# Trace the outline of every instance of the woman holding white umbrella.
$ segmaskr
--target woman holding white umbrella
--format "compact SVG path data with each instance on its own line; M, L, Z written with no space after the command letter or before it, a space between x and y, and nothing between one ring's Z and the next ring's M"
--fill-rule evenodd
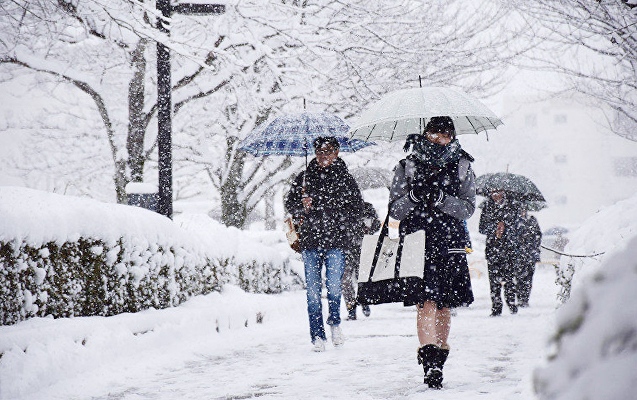
M469 305L473 300L465 247L467 239L464 221L473 214L475 207L475 192L474 175L470 164L473 158L462 149L456 138L453 121L448 116L432 117L421 135L409 135L404 150L412 149L411 154L397 165L390 193L389 212L391 217L400 221L400 234L405 235L425 229L425 271L422 287L407 294L404 300L406 306L417 305L417 331L420 344L417 359L424 369L424 381L429 387L438 389L442 387L442 369L449 353L448 339L451 319L451 308Z
M389 215L400 221L399 228L401 237L421 229L426 231L423 287L412 290L403 289L404 305L417 305L418 361L424 367L424 382L433 388L442 388L442 369L449 353L450 308L469 304L473 301L465 247L468 241L465 221L473 214L475 207L475 177L470 165L473 158L462 150L456 136L462 134L475 134L504 124L497 116L477 99L455 88L433 87L422 87L395 91L386 95L364 112L350 131L350 137L367 141L376 140L396 141L406 140L405 150L413 153L397 164L390 194Z

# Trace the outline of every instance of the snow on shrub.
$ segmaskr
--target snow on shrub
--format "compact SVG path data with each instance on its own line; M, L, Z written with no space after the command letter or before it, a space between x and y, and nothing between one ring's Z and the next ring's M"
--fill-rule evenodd
M560 265L557 272L558 278L557 282L561 287L559 297L562 302L568 300L573 286L576 286L589 275L594 273L601 265L606 255L613 251L617 246L621 246L629 238L637 234L637 194L630 198L619 202L611 206L604 208L590 218L576 231L569 237L570 241L564 250L566 254L581 255L590 255L604 253L596 257L571 257L561 256Z
M623 246L605 258L602 268L587 276L571 297L558 311L556 332L552 340L553 353L549 358L547 365L536 370L534 377L535 389L541 399L591 399L620 400L634 398L637 381L637 281L637 233L628 241L623 241Z
M564 252L574 254L605 253L596 257L573 258L567 259L566 268L567 274L562 274L563 282L563 304L558 311L555 332L551 340L549 357L545 366L537 369L534 375L534 387L541 399L633 399L637 382L637 300L637 207L637 195L602 210L585 222L571 237L571 241Z
M267 251L265 246L258 243L247 245L246 239L238 240L239 234L228 235L218 226L215 232L191 232L185 227L151 211L124 205L102 203L94 200L60 195L22 188L0 187L0 324L11 324L31 317L51 315L57 317L100 315L105 316L148 309L174 306L195 295L208 293L228 282L236 283L244 290L255 292L276 292L302 283L298 275L290 272L288 258ZM228 242L229 238L255 251L235 257ZM252 259L248 256L259 253L260 257Z

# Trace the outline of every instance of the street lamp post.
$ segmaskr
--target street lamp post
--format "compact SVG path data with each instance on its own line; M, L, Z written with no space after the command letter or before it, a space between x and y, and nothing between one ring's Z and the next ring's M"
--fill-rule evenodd
M158 134L157 138L158 146L159 189L157 207L159 213L172 219L173 210L172 197L172 129L171 66L169 49L162 42L157 41L157 70L158 116ZM170 35L169 20L173 14L198 15L217 15L225 13L225 5L215 4L198 4L182 3L172 6L169 0L156 0L156 8L164 18L157 18L157 29L166 35Z

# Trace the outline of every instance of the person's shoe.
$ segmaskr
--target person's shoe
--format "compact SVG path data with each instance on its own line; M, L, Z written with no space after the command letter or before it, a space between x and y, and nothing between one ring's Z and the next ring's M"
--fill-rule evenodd
M325 351L325 340L321 339L322 338L318 338L313 342L313 346L312 351L317 352L321 352Z
M518 309L517 305L513 305L509 307L510 309L511 314L517 314L518 310Z
M363 305L362 307L362 311L365 317L369 317L371 314L371 310L369 305Z
M345 340L342 331L340 327L340 325L331 325L332 342L335 347L338 347L343 345Z
M348 315L347 320L355 320L357 319L356 308L357 307L353 307L353 308L348 309Z

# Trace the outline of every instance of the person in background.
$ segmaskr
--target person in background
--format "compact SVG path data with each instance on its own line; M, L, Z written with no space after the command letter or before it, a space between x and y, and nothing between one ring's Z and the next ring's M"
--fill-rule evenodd
M325 270L329 315L326 322L330 327L333 346L342 346L345 340L340 325L341 282L345 264L345 251L350 245L348 227L359 220L363 207L363 199L357 184L348 170L344 161L338 157L340 144L335 137L318 137L313 144L316 156L309 164L306 170L296 177L285 199L285 207L297 222L301 220L298 233L301 252L304 264L307 293L307 301L310 331L310 335L314 351L324 351L326 340L322 309L322 270L325 265Z
M346 250L346 258L345 269L342 281L342 292L348 312L348 320L357 320L357 311L356 290L358 281L359 265L361 251L361 247L364 235L368 235L376 232L380 229L381 224L376 211L371 203L365 201L361 218L352 225L350 230L351 240L351 244ZM368 318L371 313L370 305L362 305L363 314Z
M509 309L512 314L517 313L518 309L516 302L515 276L518 269L517 264L518 248L519 244L517 227L519 218L519 210L514 201L503 190L496 190L491 192L481 213L479 224L479 233L486 235L485 253L488 269L491 303L491 316L498 316L502 314L503 302L501 296L503 284L505 300Z
M537 220L534 216L529 215L526 207L522 204L520 207L520 218L518 224L518 237L520 242L518 246L518 269L516 285L519 307L528 307L530 295L532 287L532 281L536 263L540 261L540 248L542 237L541 229Z
M475 211L475 177L471 167L472 157L462 149L456 137L453 120L449 116L432 117L421 134L411 135L406 139L405 152L412 148L412 152L396 166L389 199L389 216L399 222L399 235L405 235L421 230L425 230L425 269L421 287L409 292L404 301L405 306L417 305L417 333L419 341L417 360L423 366L424 382L431 388L442 389L443 375L442 370L451 349L448 342L452 308L469 305L474 301L465 248L467 244L465 222Z

